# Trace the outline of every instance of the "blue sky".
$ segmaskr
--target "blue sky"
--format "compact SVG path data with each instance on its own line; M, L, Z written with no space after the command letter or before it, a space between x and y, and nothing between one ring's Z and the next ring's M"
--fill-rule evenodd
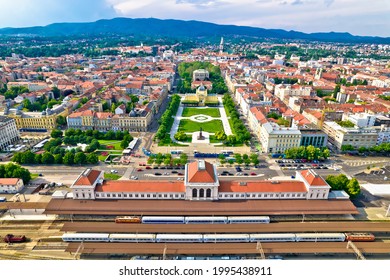
M151 17L165 19L197 20L225 24L231 24L301 31L310 33L334 31L341 32L349 32L355 35L381 36L390 37L390 0L384 0L11 0L0 0L1 13L0 22L0 27L15 27L45 25L56 22L84 22L93 21L104 18L125 17L140 18Z

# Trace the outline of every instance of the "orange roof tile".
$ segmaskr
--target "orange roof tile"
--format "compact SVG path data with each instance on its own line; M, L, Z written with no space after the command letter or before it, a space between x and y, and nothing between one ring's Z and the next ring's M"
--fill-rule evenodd
M303 182L297 181L280 181L273 183L270 181L251 181L243 183L236 181L221 181L220 183L219 192L242 192L246 193L255 192L308 192Z
M184 182L170 181L113 181L109 181L104 184L97 186L96 191L99 192L138 192L159 193L184 192L185 192Z
M92 186L99 176L101 172L102 171L96 170L92 170L87 174L85 175L84 173L80 175L80 176L74 184L76 186Z
M196 161L189 164L188 165L188 182L193 183L211 183L215 182L214 169L212 164L204 161L205 165L205 169L203 169L203 170L199 168L199 161Z
M0 178L0 185L16 185L20 179L18 178Z
M312 170L304 170L300 172L302 173L301 174L310 186L327 186L327 184L324 179L317 174Z

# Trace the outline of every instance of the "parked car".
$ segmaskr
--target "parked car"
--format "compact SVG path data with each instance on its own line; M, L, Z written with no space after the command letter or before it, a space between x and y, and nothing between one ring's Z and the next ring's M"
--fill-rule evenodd
M142 172L144 170L140 168L136 170L138 171L136 172Z
M154 174L154 175L159 176L163 175L162 174L157 172L155 173Z
M254 176L258 175L257 174L253 172L249 175Z

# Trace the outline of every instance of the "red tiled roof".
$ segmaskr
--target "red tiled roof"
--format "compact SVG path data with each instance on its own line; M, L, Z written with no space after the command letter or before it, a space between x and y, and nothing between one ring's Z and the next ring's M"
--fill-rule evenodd
M213 165L211 163L204 161L205 165L205 169L200 171L199 166L199 161L196 161L189 164L188 165L188 182L193 183L211 183L215 182L214 171Z
M102 171L96 170L91 170L87 175L83 175L84 173L80 175L80 176L74 184L76 186L81 186L79 185L86 186L92 186L97 179L101 172Z
M221 181L220 183L219 192L242 192L246 193L257 192L308 192L303 182L297 181L279 181L272 183L272 181L257 181L259 182L251 181L243 183L236 181Z
M20 179L18 178L0 178L0 185L16 185Z
M160 181L162 182L154 181L109 181L102 185L97 186L96 191L99 192L134 192L162 193L180 192L184 193L185 191L184 183L176 181Z
M324 180L323 178L318 175L312 170L303 170L305 171L301 171L301 174L310 186L327 186L327 184Z

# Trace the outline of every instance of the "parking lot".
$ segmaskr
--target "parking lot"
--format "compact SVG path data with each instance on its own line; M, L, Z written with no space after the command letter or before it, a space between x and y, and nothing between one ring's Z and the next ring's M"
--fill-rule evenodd
M317 161L309 162L306 160L301 160L297 159L297 160L288 159L288 160L281 159L279 160L275 160L275 161L279 166L282 170L298 170L311 168L312 169L332 169L334 170L333 164L329 162L321 162Z
M389 184L390 182L390 166L386 166L382 168L378 168L371 170L366 170L362 172L355 174L355 177L359 180L375 184Z
M246 180L262 180L277 176L278 175L276 171L269 169L269 166L266 164L261 164L256 167L236 166L221 166L217 167L217 173L219 177L219 180L237 180L240 178L246 178ZM132 171L128 179L139 180L171 180L173 179L178 181L183 180L185 171L185 166L169 167L171 166L166 167L162 166L162 167L139 166Z

